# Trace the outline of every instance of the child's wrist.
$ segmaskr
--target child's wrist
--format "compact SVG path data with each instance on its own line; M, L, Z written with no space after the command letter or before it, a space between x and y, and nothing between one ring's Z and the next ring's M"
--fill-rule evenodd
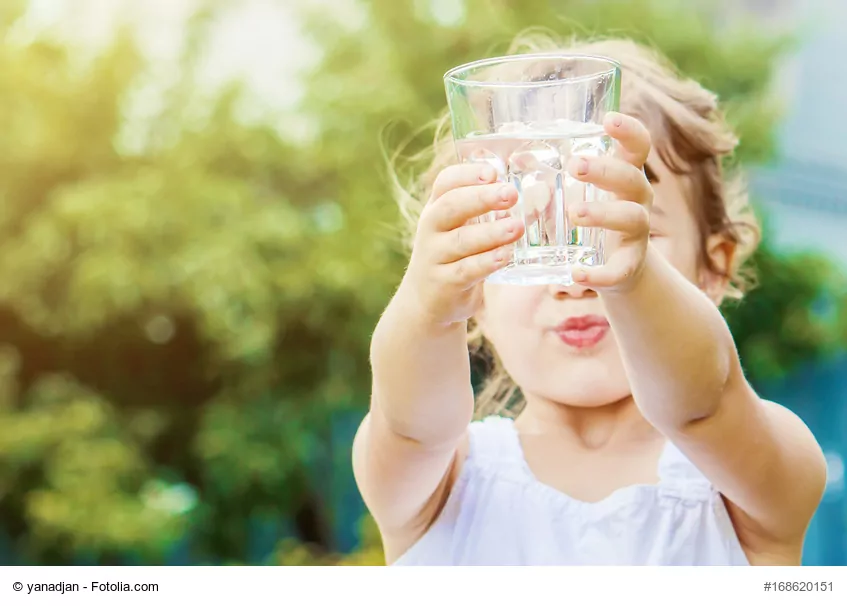
M416 333L435 336L459 330L467 330L467 322L445 322L430 310L425 303L425 295L417 290L414 284L403 281L397 291L391 303L398 321L402 322L407 328L411 328Z
M644 257L644 261L634 274L624 283L614 288L602 290L599 292L601 299L610 301L612 300L627 299L633 296L642 290L646 281L646 277L651 273L655 271L657 264L662 262L659 252L654 249L652 245L648 243L647 250Z

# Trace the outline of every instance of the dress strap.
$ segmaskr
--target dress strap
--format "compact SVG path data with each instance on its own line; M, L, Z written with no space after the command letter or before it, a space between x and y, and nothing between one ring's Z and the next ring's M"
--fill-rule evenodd
M703 480L707 481L705 477L675 445L671 442L667 441L660 458L658 469L658 474L661 480L669 482L678 481Z
M481 420L471 423L469 430L469 459L481 465L493 464L500 465L510 462L520 461L522 457L519 443L513 425L513 419L497 416L489 416Z

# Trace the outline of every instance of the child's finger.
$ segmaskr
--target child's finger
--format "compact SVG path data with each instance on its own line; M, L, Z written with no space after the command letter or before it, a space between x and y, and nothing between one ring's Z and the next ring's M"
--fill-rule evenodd
M597 227L619 232L630 238L645 238L649 235L650 225L650 218L648 210L642 205L629 201L598 201L577 205L569 211L569 215L572 225L584 227Z
M480 282L499 269L506 266L510 262L512 257L510 245L463 258L453 263L438 266L437 270L444 273L440 279L449 284L462 289L468 288Z
M519 239L524 234L524 224L521 218L509 217L495 221L475 223L459 227L449 232L437 235L437 250L435 256L438 263L450 263L510 244Z
M436 201L448 192L457 188L496 182L497 175L495 170L490 166L477 164L458 164L447 167L440 172L433 183L430 202Z
M591 183L604 190L611 192L621 199L628 200L633 200L649 206L652 202L653 190L643 171L633 165L618 158L607 156L605 157L572 157L568 164L569 173L578 180Z
M447 192L427 208L427 220L434 231L439 232L446 232L466 224L470 220L480 216L490 211L505 210L513 206L517 201L517 191L513 185L495 183L491 184L457 188Z
M635 118L616 112L611 112L604 118L604 127L607 133L620 144L618 154L623 159L639 169L645 164L651 148L651 136L644 124Z
M581 285L597 289L612 288L632 278L638 268L638 254L618 254L612 256L605 265L594 267L580 267L573 270L572 277L575 282Z

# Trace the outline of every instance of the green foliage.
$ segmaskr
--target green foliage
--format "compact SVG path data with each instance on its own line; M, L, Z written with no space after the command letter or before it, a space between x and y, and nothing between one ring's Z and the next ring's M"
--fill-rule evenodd
M248 518L256 512L280 517L313 505L317 497L305 470L318 455L331 413L365 394L367 382L367 329L345 321L360 314L349 256L340 249L338 208L318 200L309 212L288 201L306 190L320 197L321 185L308 153L281 140L271 124L248 126L236 120L242 92L234 86L197 110L194 70L201 54L194 47L181 65L185 76L169 91L159 120L132 123L126 115L148 73L131 37L122 36L93 60L52 40L0 45L0 139L7 151L0 163L1 313L6 341L23 357L20 370L21 396L9 404L3 424L32 456L19 474L9 478L0 514L22 557L60 561L82 555L102 562L128 551L160 554L177 536L172 523L144 501L144 492L188 483L201 493L200 503L180 527L194 536L199 558L246 558ZM97 414L104 419L78 437L39 433L34 426L59 415ZM75 409L72 389L49 409L40 408L40 386L59 372L88 394ZM132 441L135 432L147 432L145 443ZM99 453L113 464L97 468ZM321 332L330 320L336 322L333 333ZM127 148L128 131L139 145Z
M742 135L741 161L769 158L776 110L766 88L783 41L752 32L727 32L712 13L695 13L687 3L607 0L470 0L452 3L403 0L368 0L349 10L329 2L303 16L324 54L308 77L302 110L297 116L315 136L299 143L281 137L273 121L247 124L237 116L246 97L236 84L207 99L196 82L214 6L198 13L187 33L189 42L159 111L140 120L132 110L143 99L153 73L128 34L93 58L51 39L17 42L6 33L24 4L3 2L0 16L0 316L5 352L0 361L0 525L22 557L35 563L114 562L128 551L156 563L187 533L199 561L246 561L252 517L292 519L304 543L283 543L270 563L382 564L381 546L371 520L362 531L363 549L350 556L329 555L326 466L331 417L338 411L365 409L369 390L369 333L401 276L405 261L397 246L397 217L382 154L444 111L443 72L456 64L505 50L514 33L539 24L563 34L609 32L650 41L723 96ZM818 260L784 259L765 249L758 259L764 270L759 291L730 316L745 360L756 377L782 372L832 346L829 332L808 311L829 277L809 270ZM424 136L411 138L410 154L427 146Z
M316 549L295 540L287 540L282 542L269 563L279 565L310 566L385 566L385 561L382 544L377 526L370 516L366 516L360 523L360 545L355 551L348 555L334 554L328 554L323 551Z
M847 335L843 325L839 327L839 316L847 311L843 278L827 260L815 254L799 254L781 258L770 247L762 247L757 253L754 260L760 279L758 287L741 303L731 303L726 306L725 315L735 338L747 373L754 382L778 378L801 363L826 357L843 349Z
M58 562L74 554L95 550L107 555L136 550L155 561L183 529L184 521L178 512L170 511L155 499L144 454L145 437L142 427L122 424L109 403L68 377L44 375L29 389L20 407L16 397L18 360L15 352L6 348L0 356L0 375L4 392L0 401L0 459L4 463L0 472L0 498L6 506L22 510L24 520L31 528L32 535L26 546L29 557Z

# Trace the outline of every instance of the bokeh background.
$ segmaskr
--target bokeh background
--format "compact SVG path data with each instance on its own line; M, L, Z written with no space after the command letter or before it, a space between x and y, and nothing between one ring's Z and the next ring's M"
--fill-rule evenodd
M426 146L430 134L417 132L446 105L441 77L448 67L504 51L514 34L531 27L560 34L619 34L656 45L687 73L718 93L743 140L737 159L750 170L754 200L766 227L765 241L755 260L761 284L743 303L725 308L749 376L761 393L792 408L811 426L826 452L829 466L828 490L807 538L805 564L847 564L847 501L844 472L847 441L847 121L840 114L847 105L843 58L847 50L847 4L839 0L313 0L0 0L0 564L381 564L378 538L354 487L350 462L350 441L369 400L368 336L405 267L385 156L403 143L408 156ZM401 179L415 165L402 162Z

